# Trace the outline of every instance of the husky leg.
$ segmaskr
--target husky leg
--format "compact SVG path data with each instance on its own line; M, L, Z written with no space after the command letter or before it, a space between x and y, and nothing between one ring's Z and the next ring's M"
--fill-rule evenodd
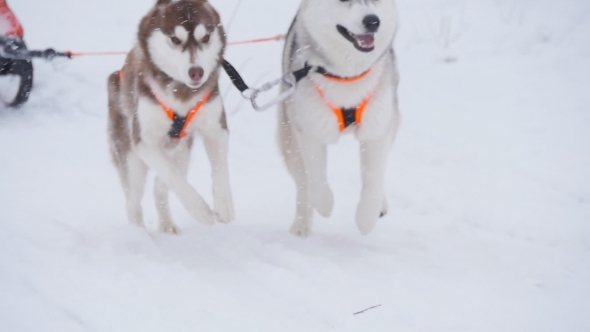
M375 226L378 219L386 212L387 206L384 193L384 186L385 174L388 156L392 141L391 132L381 139L361 142L360 146L361 155L362 188L360 201L357 206L356 221L359 231L364 235L369 234Z
M160 231L172 234L178 234L180 231L177 226L173 224L169 206L169 188L161 177L157 175L155 182L154 191L154 195L160 223L159 227ZM190 159L190 152L192 143L192 139L187 139L180 143L176 150L173 153L173 159L181 174L186 177Z
M292 234L302 237L306 237L310 235L313 216L313 210L310 204L309 200L308 183L305 166L304 166L298 142L294 136L293 129L284 111L280 109L279 114L278 142L288 170L294 181L296 186L296 216L290 230Z
M394 102L395 107L394 108L394 124L390 133L386 135L386 143L388 143L385 148L385 152L384 158L388 158L389 151L391 148L398 134L401 121L401 115L398 107L397 98ZM383 196L383 200L380 218L382 218L389 213L389 207L387 199L387 196L384 192Z
M307 174L309 197L311 204L322 217L329 217L332 213L334 202L333 193L329 186L327 176L327 146L324 144L320 144L304 137L303 135L299 137L300 150Z
M160 148L157 144L150 144L149 146L143 141L137 145L137 149L141 157L150 168L156 171L157 174L164 182L178 197L181 203L194 219L206 225L212 225L216 218L208 205L204 200L188 182L184 174Z
M155 180L154 189L154 197L157 211L159 219L159 227L160 231L172 234L176 234L179 232L177 228L172 221L169 205L169 189L161 178L158 175Z
M126 197L126 210L130 224L144 227L141 202L144 192L147 173L147 167L137 154L131 148L128 122L128 118L124 116L120 97L120 85L121 85L119 73L115 72L109 76L107 83L108 89L108 133L111 156L119 175L120 181Z
M130 224L142 227L144 226L141 202L144 192L147 173L147 168L145 164L135 153L132 152L127 155L126 166L127 167L126 174L126 182L124 185L127 201L126 206L128 217Z
M234 208L232 195L230 186L228 160L229 140L229 132L220 126L219 129L204 135L204 143L208 157L211 163L214 204L214 209L218 216L220 222L224 223L228 223L234 220Z

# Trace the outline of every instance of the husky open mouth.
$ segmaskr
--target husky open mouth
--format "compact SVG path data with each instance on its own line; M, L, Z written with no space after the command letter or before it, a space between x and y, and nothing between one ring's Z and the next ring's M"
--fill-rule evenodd
M375 45L375 41L374 34L370 33L361 35L354 34L347 29L341 25L337 25L337 29L340 34L354 45L356 49L362 52L370 52L374 50Z

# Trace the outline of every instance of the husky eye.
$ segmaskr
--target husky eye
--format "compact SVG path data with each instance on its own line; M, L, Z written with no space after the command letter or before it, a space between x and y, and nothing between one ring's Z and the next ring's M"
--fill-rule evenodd
M202 39L201 41L204 43L208 43L210 40L210 35L205 35Z
M173 35L170 39L172 43L176 45L179 45L183 42L180 39L174 36Z

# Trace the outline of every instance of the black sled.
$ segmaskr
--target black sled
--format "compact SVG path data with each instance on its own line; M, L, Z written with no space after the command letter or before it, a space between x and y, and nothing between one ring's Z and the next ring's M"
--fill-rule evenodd
M14 53L2 54L0 57L0 75L14 75L19 77L19 87L15 97L11 102L8 102L8 107L16 108L22 105L28 100L33 84L33 67L31 58L27 58L22 55L28 52L24 41L17 39L12 41L11 40L10 48L15 51ZM20 55L22 56L12 56L12 54Z

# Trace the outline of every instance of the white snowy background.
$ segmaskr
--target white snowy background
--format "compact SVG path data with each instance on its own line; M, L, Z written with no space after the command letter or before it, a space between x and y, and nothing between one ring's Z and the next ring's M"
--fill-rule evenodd
M330 178L337 200L332 219L315 218L314 235L305 241L287 234L294 215L294 187L275 146L276 113L255 113L223 77L222 85L231 133L230 167L237 217L235 223L208 228L195 223L173 198L173 215L183 234L172 236L156 233L156 216L149 187L144 202L149 233L127 226L123 194L109 156L106 140L106 76L120 67L124 57L86 57L69 61L35 62L35 86L28 105L17 111L0 108L0 331L265 331L590 332L590 2L586 0L398 0L400 28L396 44L401 75L400 98L403 123L388 168L387 191L391 210L368 238L359 235L353 218L360 190L358 146L350 136L330 149ZM131 47L139 20L152 4L152 0L14 0L9 3L24 26L28 47L80 51L125 51ZM298 5L298 0L244 0L227 34L230 41L271 36L286 32ZM282 42L230 47L226 56L253 86L279 76ZM191 182L211 201L209 167L202 146L197 144L189 176ZM238 0L211 0L228 25ZM360 315L354 313L377 304L382 306ZM0 82L4 95L11 82L4 78Z

